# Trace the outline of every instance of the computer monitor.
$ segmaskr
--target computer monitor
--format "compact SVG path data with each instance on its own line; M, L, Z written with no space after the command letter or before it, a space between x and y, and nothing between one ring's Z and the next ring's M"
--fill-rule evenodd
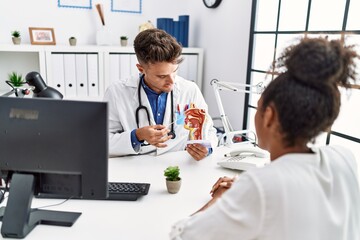
M44 224L70 226L74 223L81 213L51 211L31 209L31 202L34 195L43 194L57 194L63 196L90 199L106 199L108 190L108 111L106 102L75 101L65 100L27 98L0 97L0 169L2 178L11 181L7 206L0 209L0 217L2 221L1 234L5 237L23 238L38 224Z

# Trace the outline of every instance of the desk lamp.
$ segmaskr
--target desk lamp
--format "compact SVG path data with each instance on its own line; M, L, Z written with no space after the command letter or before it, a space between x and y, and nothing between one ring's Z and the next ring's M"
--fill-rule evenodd
M249 130L245 130L235 131L231 125L227 116L225 112L219 92L222 90L232 91L236 92L249 93L261 94L265 87L260 83L256 85L245 84L229 82L220 81L216 79L212 79L210 83L212 85L220 114L220 116L224 129L224 133L221 137L219 144L230 145L232 144L233 139L236 134L244 135L248 135L250 133L254 135L254 139L246 137L251 143L256 143L256 135L253 131Z
M7 80L7 83L13 88L10 91L0 96L9 96L13 94L17 97L24 97L24 96L29 94L31 89L34 92L33 97L48 98L59 99L63 99L63 95L57 90L51 87L47 86L41 76L38 72L31 72L26 75L25 80L26 78L26 83L31 87L29 88L16 88L11 85Z
M33 86L34 86L34 89L32 89L33 93L33 97L48 98L58 99L62 99L64 97L63 96L60 92L53 88L46 85L46 84L39 73L37 72L31 72L26 75L25 79L28 85Z

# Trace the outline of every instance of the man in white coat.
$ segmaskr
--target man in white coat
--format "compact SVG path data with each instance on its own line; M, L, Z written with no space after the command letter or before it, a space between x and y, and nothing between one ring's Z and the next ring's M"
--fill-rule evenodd
M207 113L205 127L203 127L202 139L211 141L211 146L197 143L187 144L189 131L185 129L181 120L181 114L189 104L208 112L208 107L197 85L193 82L177 76L177 71L182 60L181 56L182 48L175 39L164 31L157 29L149 29L139 33L133 42L138 62L137 67L141 75L112 83L105 93L104 99L109 105L109 156L119 156L133 154L142 154L155 151L159 154L168 151L185 150L196 160L200 160L211 154L212 150L217 144L216 132L211 118Z

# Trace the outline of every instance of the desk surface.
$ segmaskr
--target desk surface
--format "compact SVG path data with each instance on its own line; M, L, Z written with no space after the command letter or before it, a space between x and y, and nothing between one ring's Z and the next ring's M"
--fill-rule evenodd
M120 181L147 182L151 184L148 195L140 198L136 201L108 201L86 200L70 200L58 206L51 207L46 209L50 210L73 211L79 211L83 213L72 227L66 227L39 225L25 238L30 239L113 239L154 239L159 240L168 239L171 226L177 221L193 213L210 199L209 191L218 178L225 175L231 176L239 172L219 167L216 162L223 158L223 154L231 150L227 147L222 147L215 150L212 155L198 162L192 159L185 151L168 153L157 157L147 155L116 158L109 159L109 181ZM182 185L178 194L169 194L166 189L165 178L162 171L170 165L179 165L182 179ZM32 208L59 203L62 200L46 199L33 199Z

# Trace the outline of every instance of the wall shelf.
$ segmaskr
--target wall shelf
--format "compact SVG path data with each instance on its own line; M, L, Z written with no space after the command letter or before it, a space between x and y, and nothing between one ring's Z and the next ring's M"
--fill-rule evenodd
M65 98L96 99L101 99L107 87L114 81L132 75L137 74L137 70L135 66L137 62L133 47L84 45L74 46L64 45L50 46L28 45L30 44L13 45L9 44L7 45L0 45L0 77L3 79L0 82L0 93L7 92L9 87L5 82L9 73L13 71L20 73L25 77L28 72L34 71L38 71L49 86L55 87L64 94ZM202 89L203 59L203 49L199 48L183 48L183 54L184 60L179 69L179 75L185 78L196 82L200 89Z

